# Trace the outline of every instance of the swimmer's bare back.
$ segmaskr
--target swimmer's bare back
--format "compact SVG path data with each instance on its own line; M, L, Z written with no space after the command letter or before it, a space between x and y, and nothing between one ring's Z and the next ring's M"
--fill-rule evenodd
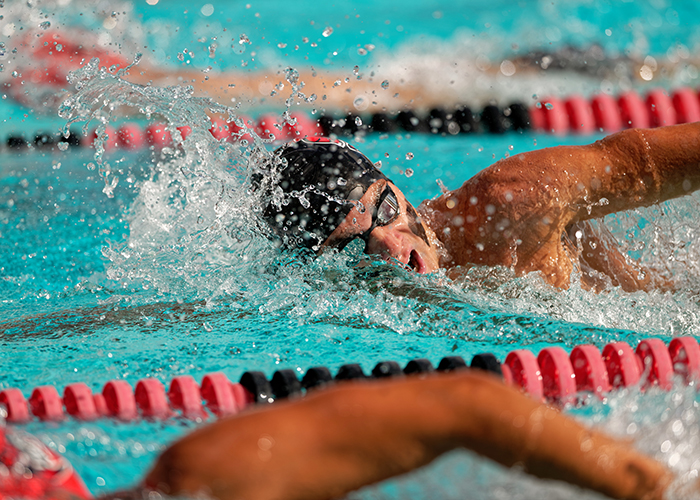
M328 107L356 113L384 112L405 109L429 109L436 106L446 107L461 104L460 97L456 92L430 92L421 82L397 80L382 86L382 82L375 78L353 74L350 70L346 74L320 71L300 70L298 76L297 84L304 98L297 94L295 104L308 108ZM201 71L183 70L161 70L143 64L130 70L127 81L144 85L149 83L160 86L188 84L194 87L195 95L209 97L225 105L254 103L278 106L284 106L286 101L292 94L292 86L285 71L271 72L208 73L205 77Z
M655 129L630 129L585 146L561 146L519 154L499 161L467 181L458 189L423 203L418 210L445 247L453 266L483 265L511 267L520 275L534 271L540 272L545 280L556 287L568 288L573 267L580 265L583 272L592 269L618 275L618 281L625 281L626 290L644 289L654 286L654 280L636 277L619 253L608 256L589 254L581 256L570 235L583 237L577 226L584 228L587 221L617 212L651 205L688 194L700 188L700 122ZM624 278L625 272L632 278Z
M613 498L659 500L673 477L662 465L634 450L630 444L586 428L552 408L540 404L489 375L463 371L456 373L383 381L347 382L293 401L280 402L266 408L259 408L196 430L165 451L145 480L145 486L173 495L204 493L220 500L232 500L237 498L321 500L340 497L350 491L409 471L429 463L441 454L456 448L467 448L507 466L517 465L535 476L565 481L600 492Z

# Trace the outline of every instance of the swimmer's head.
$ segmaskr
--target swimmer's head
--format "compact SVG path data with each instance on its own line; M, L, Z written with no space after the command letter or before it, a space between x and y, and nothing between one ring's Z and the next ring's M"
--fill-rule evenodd
M341 141L333 141L323 138L309 138L286 144L274 152L275 160L282 163L277 177L269 191L269 198L263 210L263 216L286 247L305 247L317 251L331 234L343 221L372 184L381 179L388 180L369 159L353 147Z

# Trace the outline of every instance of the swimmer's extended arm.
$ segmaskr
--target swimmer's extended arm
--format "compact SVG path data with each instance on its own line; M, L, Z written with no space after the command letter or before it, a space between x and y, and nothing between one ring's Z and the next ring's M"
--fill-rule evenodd
M631 129L614 134L587 146L563 146L525 153L502 161L494 165L501 175L491 176L503 184L502 189L526 189L538 185L533 193L546 188L552 195L544 199L547 208L553 211L550 215L554 218L561 216L567 223L599 218L612 213L649 205L685 195L700 189L700 122L652 129Z
M273 499L326 499L338 497L362 486L404 473L426 464L445 452L458 447L468 448L507 466L520 464L530 473L540 477L558 479L601 492L614 498L639 499L659 499L672 476L663 466L635 451L631 446L584 427L554 409L541 405L489 376L466 371L460 373L399 380L343 384L291 402L276 403L273 407L248 412L197 430L168 449L145 480L146 485L171 494L205 492L223 500L238 498Z

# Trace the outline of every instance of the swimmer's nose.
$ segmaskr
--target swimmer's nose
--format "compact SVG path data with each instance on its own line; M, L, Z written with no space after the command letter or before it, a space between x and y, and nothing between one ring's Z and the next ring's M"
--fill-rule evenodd
M404 250L404 238L400 232L388 226L375 228L370 235L366 247L366 253L371 254L386 254L404 263L407 263L407 259L402 258L406 252Z

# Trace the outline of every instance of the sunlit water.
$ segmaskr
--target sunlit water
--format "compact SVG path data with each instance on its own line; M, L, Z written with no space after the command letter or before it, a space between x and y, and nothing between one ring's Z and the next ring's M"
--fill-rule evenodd
M493 351L502 360L512 349L576 345L624 340L633 344L646 337L698 336L700 275L697 239L699 201L696 196L608 218L605 222L630 255L675 277L679 291L628 294L614 288L597 295L581 289L577 282L564 292L550 288L536 274L516 279L508 269L473 269L454 281L442 275L419 276L383 263L365 262L360 245L310 261L280 252L267 237L249 181L273 146L260 141L244 146L216 142L206 130L206 112L237 114L238 110L191 96L186 89L135 88L112 74L89 66L72 78L73 97L63 105L58 123L67 130L78 130L88 120L99 129L119 116L111 109L127 106L143 120L154 119L193 127L192 135L169 150L135 153L73 150L5 155L0 165L0 333L5 363L0 386L29 390L37 385L85 382L97 392L109 379L125 379L133 385L147 375L168 382L176 375L223 371L234 381L246 370L298 369L300 377L308 367L358 362L368 371L380 360L428 357L435 363L443 356ZM563 29L535 32L536 15L517 28L514 21L520 11L502 5L501 24L481 28L492 16L476 8L464 26L440 37L427 20L420 36L409 14L359 12L370 43L380 46L372 64L388 66L394 53L417 63L449 59L449 48L479 49L494 60L511 55L504 42L540 47L542 35L559 44L590 38L597 29L611 54L620 55L642 39L649 50L664 51L695 44L674 7L624 4L618 12L601 2L581 3L577 18L537 2L538 16L577 27L570 41ZM554 137L528 133L499 136L442 137L399 135L356 137L355 143L392 178L414 204L440 193L439 181L451 189L498 158L541 147L591 142L594 138ZM69 457L93 491L113 490L136 482L164 445L197 423L183 421L122 423L113 421L85 424L70 420L59 424L31 423L26 428ZM691 477L699 467L697 398L693 387L666 393L623 392L572 413L617 435L634 437L640 448ZM580 492L561 485L544 485L517 472L505 472L466 453L453 453L418 473L355 493L352 498L555 498L580 496ZM255 7L239 13L228 37L244 33L274 38L267 53L258 46L220 58L224 68L260 49L256 65L304 65L304 56L275 54L275 44L313 34L324 51L305 49L312 62L347 71L364 57L341 26L361 21L320 19L306 33L306 23L283 31L265 30L255 23ZM161 26L167 21L150 12L142 21L129 3L119 7L133 23L118 34L105 26L128 19L88 12L86 24L101 35L119 38L134 59L144 40L160 40L148 58L172 56L179 38ZM203 4L181 23L192 37L211 38L224 23L203 17ZM604 34L615 11L619 26L626 15L641 21L635 31L614 37ZM450 7L430 8L428 19L459 24ZM58 16L55 4L44 8L54 25L76 20ZM507 86L517 95L531 95L530 83ZM330 42L344 46L335 60L326 61ZM658 26L676 26L676 38L666 39ZM7 127L21 122L21 108L14 107ZM580 84L572 76L546 84ZM383 26L391 26L391 36L377 38ZM622 78L611 83L617 89L630 83ZM480 33L484 40L469 42L471 33ZM333 24L332 36L319 32Z

